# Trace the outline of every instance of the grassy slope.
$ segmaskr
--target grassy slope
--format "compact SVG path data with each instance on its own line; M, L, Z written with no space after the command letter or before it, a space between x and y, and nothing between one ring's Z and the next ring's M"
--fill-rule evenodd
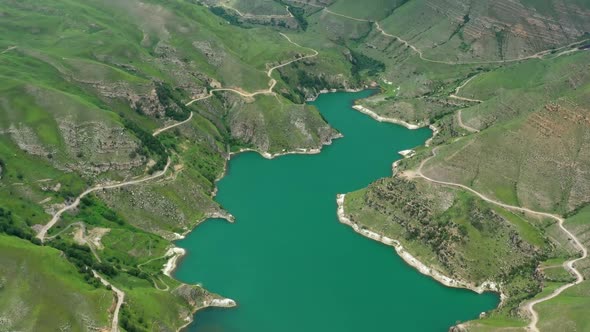
M442 1L434 2L423 0L419 1L410 1L396 11L383 22L383 28L390 33L400 36L424 51L425 58L453 61L460 61L508 59L521 57L577 40L588 30L588 21L583 18L590 9L587 3L571 3L562 7L560 1L529 2L525 4L509 1L479 1L466 5L456 1ZM554 19L570 29L566 31L552 31L547 27ZM527 21L526 17L536 16L536 20ZM552 10L539 10L543 7Z
M589 283L586 281L567 290L561 295L551 300L541 304L536 308L539 312L540 316L540 322L539 327L543 330L552 330L557 329L565 331L580 331L588 329L589 325L585 311L589 303ZM590 245L590 241L588 219L590 216L590 208L585 207L571 217L567 219L566 224L568 228L573 230L576 236L580 237L586 246ZM578 264L578 270L579 268L587 279L590 275L589 260L587 259Z
M0 296L3 300L0 304L0 313L3 328L14 330L54 331L67 325L71 330L85 331L92 327L108 327L110 323L107 311L114 301L112 292L102 287L96 288L86 282L81 274L55 249L36 246L18 238L0 235Z
M357 18L375 20L380 20L392 14L396 8L408 1L402 0L393 1L387 0L374 0L367 2L348 1L338 0L332 3L328 8L332 11Z
M485 118L491 127L487 130L466 139L463 143L451 145L441 150L440 156L426 166L426 173L438 179L444 179L469 185L485 194L510 204L522 205L541 210L565 213L573 210L587 202L588 184L589 180L582 170L590 168L590 159L586 152L589 144L587 110L584 106L590 96L587 74L582 70L590 59L589 54L581 53L543 62L535 61L478 76L465 88L465 94L479 97L486 102L463 111L468 124L475 124ZM474 155L478 155L478 163L465 162L472 159ZM503 176L494 176L500 169Z
M400 36L423 51L425 58L446 61L482 61L517 58L579 40L589 29L589 22L586 18L590 9L588 3L578 0L565 2L556 0L533 1L529 0L517 1L491 1L485 0L467 3L451 0L430 1L426 0L408 1L389 1L375 0L360 2L344 0L334 1L302 1L292 2L296 5L306 2L321 6L327 6L334 12L348 16L376 21L381 21L381 26L389 33ZM558 21L562 29L554 29L550 26ZM318 10L315 6L309 9Z
M286 15L287 13L286 8L277 2L273 1L259 0L255 0L246 2L238 0L231 0L226 2L231 6L239 10L243 13L252 13L256 15Z

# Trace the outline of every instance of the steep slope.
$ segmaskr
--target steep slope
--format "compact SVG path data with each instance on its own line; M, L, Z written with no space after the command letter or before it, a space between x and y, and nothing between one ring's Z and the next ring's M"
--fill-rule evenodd
M108 310L113 302L113 298L108 290L96 288L85 280L84 275L76 270L57 250L38 247L26 241L4 235L0 235L0 292L3 299L0 308L1 325L4 330L26 330L53 331L65 327L81 331L93 328L103 328L108 326Z

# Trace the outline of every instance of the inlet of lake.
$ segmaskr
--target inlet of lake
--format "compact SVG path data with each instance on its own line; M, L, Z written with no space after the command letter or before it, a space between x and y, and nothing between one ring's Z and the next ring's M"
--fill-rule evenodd
M399 151L423 145L432 133L429 129L409 130L401 126L379 122L350 108L355 100L369 96L370 90L356 93L336 93L324 94L311 104L316 106L327 121L345 136L315 155L290 155L268 160L255 153L242 153L231 158L226 176L219 183L217 201L236 218L234 225L216 218L206 221L176 245L186 249L187 254L174 274L179 280L189 283L200 283L208 290L236 300L238 307L231 309L212 308L198 312L188 331L220 332L435 331L446 331L455 323L477 318L479 314L498 306L498 295L489 293L480 295L468 290L448 288L410 267L396 254L393 248L363 237L337 220L336 194L358 190L382 177L391 176L393 162L400 158Z

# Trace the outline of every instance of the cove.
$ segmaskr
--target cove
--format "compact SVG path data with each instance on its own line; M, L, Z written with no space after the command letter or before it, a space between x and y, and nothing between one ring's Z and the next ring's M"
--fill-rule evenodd
M355 93L338 93L324 94L311 104L315 105L330 124L344 135L317 155L288 155L269 161L255 153L243 153L231 158L226 176L218 183L218 202L237 218L234 224L214 219L206 221L177 245L186 249L187 254L174 274L176 278L189 283L201 283L208 290L236 300L239 306L232 309L207 309L198 313L188 331L209 332L236 332L417 331L445 331L457 322L477 318L479 313L497 307L498 297L494 294L479 295L467 290L448 288L421 274L401 260L392 248L363 237L337 220L336 195L360 189L381 177L390 176L392 162L400 158L397 152L424 144L432 134L429 129L409 130L400 126L378 122L352 109L353 100L370 96L371 90Z

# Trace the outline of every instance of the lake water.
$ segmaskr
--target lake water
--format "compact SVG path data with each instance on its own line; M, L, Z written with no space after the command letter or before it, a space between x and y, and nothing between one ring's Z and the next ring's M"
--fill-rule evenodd
M479 295L470 291L444 287L432 279L419 273L400 259L392 248L360 236L347 226L339 223L337 218L336 194L361 189L379 178L391 175L391 163L399 158L398 151L422 145L432 134L429 129L411 130L395 125L377 122L351 108L353 100L369 96L370 90L357 93L335 93L322 95L313 103L332 126L342 132L345 137L335 141L318 155L288 155L269 161L254 153L245 153L232 157L227 174L219 183L218 202L237 218L235 224L213 219L205 222L177 245L188 250L174 276L187 283L201 283L208 290L236 300L239 306L232 309L207 309L198 313L188 331L211 332L287 332L372 331L445 331L456 322L477 318L480 312L494 308L499 303L496 294Z

